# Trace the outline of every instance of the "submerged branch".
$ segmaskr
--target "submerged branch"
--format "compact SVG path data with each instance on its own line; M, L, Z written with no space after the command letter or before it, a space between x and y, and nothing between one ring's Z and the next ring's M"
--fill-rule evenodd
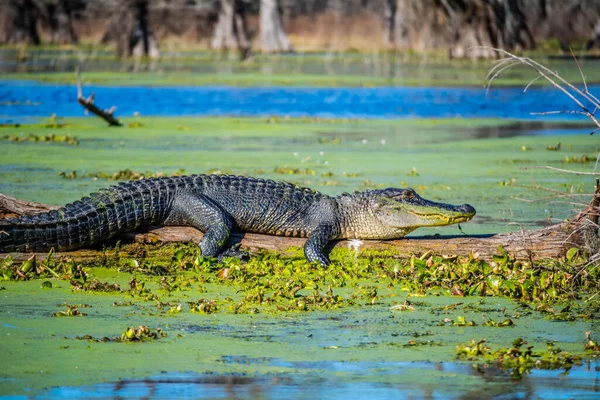
M76 69L77 91L77 99L78 103L82 105L86 110L100 117L106 121L110 126L121 126L121 124L113 115L114 111L116 110L116 106L112 106L110 109L104 110L101 109L94 104L95 93L92 93L87 99L83 95L82 86L80 76L79 68Z

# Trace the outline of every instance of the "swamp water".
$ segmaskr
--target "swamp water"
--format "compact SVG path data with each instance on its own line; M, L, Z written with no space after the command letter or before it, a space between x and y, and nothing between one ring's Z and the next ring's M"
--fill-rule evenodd
M353 304L307 311L291 298L298 310L257 309L257 313L230 307L253 293L251 287L237 288L215 280L220 268L208 269L203 280L165 290L162 277L148 272L136 274L158 298L133 296L126 292L101 294L72 290L68 280L50 280L51 288L43 287L42 280L2 282L0 294L0 347L3 355L0 394L7 396L74 397L113 397L274 398L421 397L438 398L597 398L599 363L589 360L568 370L531 370L517 380L509 372L484 361L454 361L456 346L485 338L492 349L507 348L520 336L541 352L549 341L569 353L581 354L587 331L598 332L597 318L548 318L548 310L531 309L502 297L452 297L449 290L420 291L385 278L395 266L382 261L367 279L315 284L308 280L299 294L309 297L312 289L325 293L328 285L340 299L353 299ZM479 211L474 221L462 225L429 230L419 229L414 234L485 234L543 226L572 216L588 202L593 183L580 176L522 167L546 166L591 171L599 145L580 124L486 119L374 119L270 116L266 117L135 117L123 118L124 128L107 128L101 121L90 118L57 118L25 125L8 124L0 128L0 192L29 200L62 205L115 182L110 179L144 173L232 173L286 180L331 194L386 186L411 186L426 198L458 204L471 203ZM4 104L1 109L5 121L21 121L22 116L49 115L49 110L15 112L20 106L30 110L65 103L50 96L37 105L31 94L17 98L0 89ZM141 325L162 329L166 336L144 343L102 342L97 339L119 337L128 327ZM89 268L90 276L127 288L133 273L122 265L118 268ZM191 303L207 299L220 305L217 312L191 312ZM87 316L51 317L67 306L76 305ZM514 325L504 327L482 326L485 321L514 320ZM410 297L413 309L394 309ZM300 266L286 273L291 277L304 273ZM478 325L461 325L461 317ZM566 305L555 304L554 316ZM146 102L144 95L127 101ZM57 115L77 115L74 109ZM199 275L185 271L188 280ZM584 298L593 304L593 293ZM362 108L378 112L378 106Z

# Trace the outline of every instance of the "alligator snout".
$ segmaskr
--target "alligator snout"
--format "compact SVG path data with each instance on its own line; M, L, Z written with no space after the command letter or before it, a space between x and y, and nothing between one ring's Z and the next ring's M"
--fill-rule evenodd
M470 214L475 215L476 213L476 211L474 207L468 204L464 204L457 207L457 211L466 214Z

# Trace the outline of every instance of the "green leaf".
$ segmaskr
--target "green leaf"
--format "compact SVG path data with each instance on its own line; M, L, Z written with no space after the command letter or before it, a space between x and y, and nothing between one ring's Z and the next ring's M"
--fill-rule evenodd
M578 253L578 249L574 247L568 250L566 254L566 258L569 262L574 260Z

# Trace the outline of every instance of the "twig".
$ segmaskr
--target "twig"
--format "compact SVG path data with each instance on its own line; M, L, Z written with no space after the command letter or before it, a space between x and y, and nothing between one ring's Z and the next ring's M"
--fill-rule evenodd
M589 93L589 92L586 80L578 60L573 51L571 47L569 47L570 52L577 66L581 76L584 87L584 91L585 93Z
M92 93L87 99L83 95L82 86L81 84L79 68L76 69L77 91L77 99L78 103L82 105L85 109L94 114L100 117L106 121L110 126L121 126L121 123L112 115L117 108L114 106L107 110L102 110L95 105L94 102L95 93Z
M519 169L524 170L538 168L548 169L560 172L569 173L579 175L587 175L600 176L600 173L596 172L585 172L569 170L557 168L549 166L530 166L528 167L522 167Z

